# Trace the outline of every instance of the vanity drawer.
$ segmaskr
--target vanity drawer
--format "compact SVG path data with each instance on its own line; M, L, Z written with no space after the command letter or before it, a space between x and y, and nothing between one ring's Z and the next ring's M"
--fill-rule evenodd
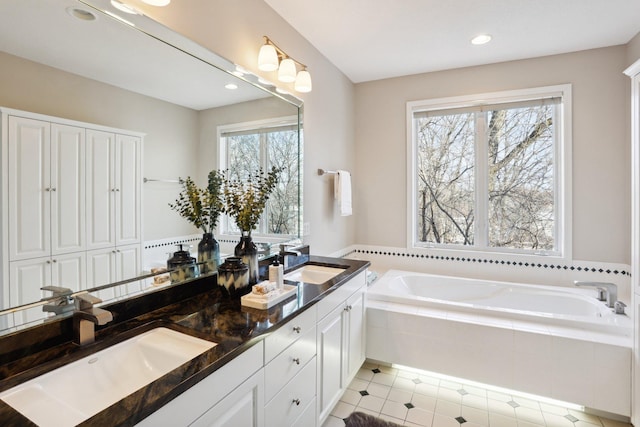
M316 354L316 333L315 326L307 331L304 335L283 351L265 366L265 401L268 402L277 394L279 390L307 365L307 364Z
M316 311L315 306L310 308L287 323L270 335L265 340L265 365L268 363L290 345L304 335L308 331L315 328L316 320Z
M265 407L265 425L283 427L290 426L304 414L309 404L313 402L315 397L316 369L316 359L315 357L288 383L282 389Z

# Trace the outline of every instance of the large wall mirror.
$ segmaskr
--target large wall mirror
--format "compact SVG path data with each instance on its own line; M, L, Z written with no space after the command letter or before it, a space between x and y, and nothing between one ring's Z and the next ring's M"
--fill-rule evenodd
M286 227L263 227L256 239L273 244L299 237L302 211L301 200L301 101L292 95L279 93L250 73L239 74L232 63L140 14L127 14L115 9L109 0L3 0L0 4L0 106L65 119L107 127L134 131L143 134L141 186L142 260L137 274L144 274L155 264L163 264L179 241L194 241L201 233L169 207L182 189L178 179L190 177L204 187L208 172L228 165L231 152L251 143L256 152L256 141L267 134L283 130L293 131L293 158L286 158L296 179L289 195L289 218ZM14 296L22 290L12 288L8 262L4 262L2 277L1 309L37 301L49 294L32 285L37 293L23 293L18 301ZM237 237L227 221L221 219L217 237L222 243L222 252L229 251ZM100 290L102 298L121 297L154 289L145 281L140 281L132 292ZM3 194L1 215L6 219L12 201ZM7 228L2 229L2 259L7 260ZM0 328L12 324L13 320L0 319ZM35 314L42 313L41 306L29 309ZM226 149L220 146L220 140L227 140ZM50 285L47 278L42 278L42 286ZM2 180L7 181L6 171L2 170ZM123 281L132 277L117 277ZM30 294L33 301L24 300ZM34 316L22 316L26 321Z

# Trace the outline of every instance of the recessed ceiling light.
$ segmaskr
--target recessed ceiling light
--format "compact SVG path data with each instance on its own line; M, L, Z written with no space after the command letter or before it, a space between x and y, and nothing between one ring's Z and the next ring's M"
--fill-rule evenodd
M159 7L165 6L169 4L171 0L141 0L145 3L154 6L161 6Z
M229 83L225 85L225 88L230 90L234 90L238 88L239 87L235 84L233 83Z
M138 12L131 6L123 3L117 0L111 0L111 5L117 9L123 12L130 14L138 14Z
M480 34L471 39L471 43L475 45L482 45L488 43L492 39L491 35L487 34Z
M66 10L69 15L78 19L86 21L93 21L97 19L96 15L95 15L91 12L80 8L74 7L70 7L66 9Z

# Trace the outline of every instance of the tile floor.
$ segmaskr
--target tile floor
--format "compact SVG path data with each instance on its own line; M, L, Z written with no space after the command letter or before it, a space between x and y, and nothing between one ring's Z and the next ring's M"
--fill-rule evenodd
M447 427L599 427L631 427L630 424L603 418L572 409L557 406L517 395L489 390L457 380L442 379L425 372L392 368L366 361L322 427L340 427L345 425L343 420L353 411L361 411L406 426Z

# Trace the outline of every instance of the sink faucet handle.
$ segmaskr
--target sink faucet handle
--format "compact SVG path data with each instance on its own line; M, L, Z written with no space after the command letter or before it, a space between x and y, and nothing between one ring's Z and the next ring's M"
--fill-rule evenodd
M614 308L615 314L620 314L624 315L625 314L625 310L626 304L621 301L616 301L614 305Z
M76 295L75 300L76 305L76 309L81 310L92 308L94 304L102 302L100 298L94 296L88 293L84 293L82 294Z
M40 289L44 291L48 291L52 292L53 296L53 297L57 297L66 296L72 294L72 290L68 288L57 286L44 286L40 288Z

